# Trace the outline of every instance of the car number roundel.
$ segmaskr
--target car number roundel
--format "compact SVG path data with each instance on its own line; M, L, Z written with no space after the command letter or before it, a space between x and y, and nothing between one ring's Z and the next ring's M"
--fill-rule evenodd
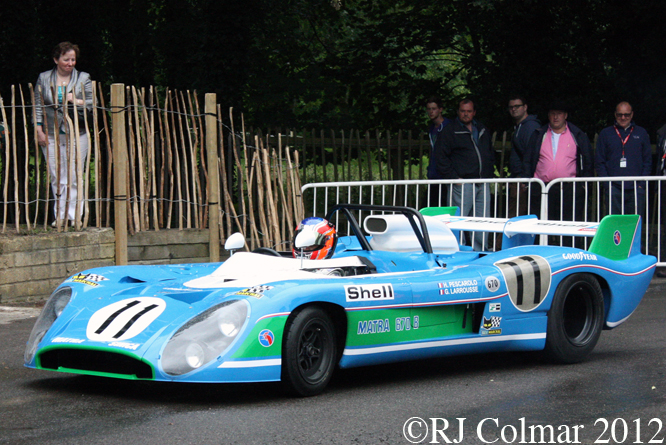
M532 255L526 255L507 259L494 263L500 270L505 280L510 299L517 309L527 312L536 309L544 300L549 290L551 282L551 269L549 264L546 259L540 256Z
M104 307L93 314L88 323L86 333L89 340L106 342L119 341L132 338L139 334L151 324L166 308L166 302L160 298L150 297L137 297L120 301Z

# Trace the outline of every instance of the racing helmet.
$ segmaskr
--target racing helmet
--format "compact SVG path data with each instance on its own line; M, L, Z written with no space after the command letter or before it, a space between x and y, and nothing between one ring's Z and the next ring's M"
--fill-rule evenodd
M312 231L315 235L315 242L311 245L303 248L303 258L308 259L325 259L329 258L333 255L337 241L337 234L334 225L325 219L318 217L309 217L300 222L296 229L292 245L292 253L295 258L301 258L301 249L296 249L295 246L296 237L303 231Z

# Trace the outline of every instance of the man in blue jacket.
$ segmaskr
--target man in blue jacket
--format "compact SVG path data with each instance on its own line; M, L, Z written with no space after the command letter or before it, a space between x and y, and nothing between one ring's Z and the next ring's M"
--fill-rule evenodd
M620 102L615 108L615 124L605 128L600 132L596 146L595 165L598 176L603 177L629 176L633 177L650 175L652 167L652 153L649 136L646 130L633 122L633 108L628 102ZM607 206L610 200L610 214L638 214L644 217L645 213L645 183L641 181L612 181L609 192L608 183L604 183L604 200Z
M474 119L476 112L474 101L466 99L459 103L457 117L454 122L444 127L437 140L434 151L434 158L437 175L443 179L477 179L492 178L494 174L494 152L492 147L491 134L485 126ZM460 207L462 216L490 216L490 189L489 184L467 184L453 184L451 192L451 205ZM474 250L484 250L486 237L480 233L475 233L473 241Z

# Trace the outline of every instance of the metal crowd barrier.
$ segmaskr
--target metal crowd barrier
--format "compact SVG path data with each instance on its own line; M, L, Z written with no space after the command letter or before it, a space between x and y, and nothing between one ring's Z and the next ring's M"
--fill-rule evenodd
M463 193L459 201L460 207L470 207L469 215L504 218L522 215L536 214L542 219L598 222L608 213L638 213L643 217L641 251L658 257L658 266L666 266L666 246L662 246L662 225L666 223L666 177L595 177L591 178L565 178L552 181L547 184L537 179L433 180L370 181L312 183L304 185L301 189L306 215L324 216L333 205L346 203L406 206L416 208L444 206L453 204L454 194L463 187L476 187L480 192L478 201L472 202ZM589 246L590 239L574 240L570 237L541 236L540 244L573 245L585 249ZM499 250L501 246L501 236L487 236L483 243L483 250ZM469 240L461 239L462 243L469 244ZM337 227L344 233L345 227Z

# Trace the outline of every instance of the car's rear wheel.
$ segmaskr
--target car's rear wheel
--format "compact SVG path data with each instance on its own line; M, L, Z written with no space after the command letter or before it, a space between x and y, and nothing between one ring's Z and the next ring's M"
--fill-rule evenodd
M596 278L589 274L582 273L571 275L565 278L558 286L554 296L551 308L548 314L547 333L545 352L550 359L561 363L576 363L585 359L594 348L598 340L603 327L604 313L603 295L599 284Z
M282 352L282 380L290 392L299 396L311 396L321 393L329 382L332 376L337 356L337 351L334 325L325 311L315 305L303 309L290 317L285 328L285 333Z

